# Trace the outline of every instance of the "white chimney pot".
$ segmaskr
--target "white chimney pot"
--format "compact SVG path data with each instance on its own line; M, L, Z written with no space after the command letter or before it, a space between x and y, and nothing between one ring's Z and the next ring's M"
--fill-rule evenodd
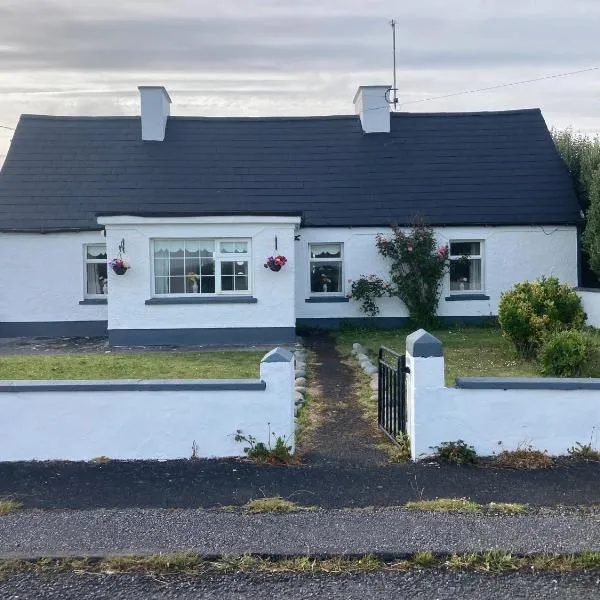
M355 111L360 117L362 128L364 133L390 133L390 106L387 100L386 94L391 86L360 86L357 91L354 98Z
M163 141L165 137L166 126L170 111L171 100L165 88L161 86L139 86L138 89L140 94L141 106L141 118L142 140L147 141Z

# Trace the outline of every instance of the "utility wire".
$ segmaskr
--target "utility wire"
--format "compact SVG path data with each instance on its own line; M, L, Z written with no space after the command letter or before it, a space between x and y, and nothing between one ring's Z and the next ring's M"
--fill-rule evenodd
M15 131L15 128L10 127L2 125L0 125L0 128L6 129L10 130Z
M401 103L401 107L407 104L412 104L448 98L468 94L481 92L508 87L522 85L551 79L560 78L593 71L600 70L600 66L595 66L593 67L562 73L544 76L536 78L525 80L501 84L480 88L467 90L438 96L434 96L417 100L408 101Z

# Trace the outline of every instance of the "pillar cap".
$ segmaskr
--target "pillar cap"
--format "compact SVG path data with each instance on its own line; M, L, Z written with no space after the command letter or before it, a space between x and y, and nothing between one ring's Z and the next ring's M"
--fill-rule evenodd
M414 357L426 358L431 357L443 357L443 345L438 339L423 329L420 329L407 336L406 341L406 351Z

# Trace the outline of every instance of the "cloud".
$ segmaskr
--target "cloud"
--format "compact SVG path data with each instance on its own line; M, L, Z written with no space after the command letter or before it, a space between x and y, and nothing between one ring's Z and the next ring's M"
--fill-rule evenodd
M600 3L595 0L521 0L515 3L504 0L368 0L173 0L4 0L0 9L0 123L12 126L23 112L58 114L138 114L137 84L166 84L174 101L173 114L235 115L331 114L352 112L351 100L357 84L391 82L391 32L387 23L393 16L397 21L399 91L402 102L577 69L600 64ZM589 74L419 104L405 104L406 110L477 110L541 106L550 124L570 125L591 131L600 129L600 73ZM0 154L4 154L11 133L0 129Z

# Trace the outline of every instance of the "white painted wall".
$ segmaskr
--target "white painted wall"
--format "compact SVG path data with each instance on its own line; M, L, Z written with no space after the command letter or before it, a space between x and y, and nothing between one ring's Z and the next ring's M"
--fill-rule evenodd
M589 291L579 290L578 293L582 301L584 309L587 315L587 324L600 329L600 289L595 291Z
M107 305L78 305L84 297L84 243L104 243L102 232L83 232L77 233L33 234L15 233L0 233L0 279L2 286L0 297L0 322L102 321L107 319Z
M115 459L167 459L190 458L194 440L200 457L242 456L245 444L234 441L236 429L267 444L269 430L287 439L289 444L294 445L293 361L286 362L261 363L260 378L267 383L265 391L152 391L148 390L120 392L102 391L50 392L0 392L0 440L0 461L37 460L89 460L100 455Z
M432 448L443 442L462 440L473 446L479 455L487 456L529 445L552 455L566 455L568 449L578 442L600 445L600 392L596 390L556 390L548 389L516 390L446 388L444 384L444 358L416 358L407 353L407 365L410 371L407 382L408 433L410 437L412 458L416 460L433 453Z
M108 251L109 257L116 256L120 240L125 240L125 256L132 266L124 276L117 276L109 270L109 291L108 330L129 329L228 328L247 327L295 327L295 286L294 231L299 218L222 217L183 219L146 219L130 217L123 218L111 217L99 220L106 225ZM151 240L158 238L252 238L252 253L251 270L252 286L251 295L258 299L256 304L194 304L146 305L145 301L152 297ZM277 237L278 253L288 257L288 263L277 273L264 268L265 259L275 253L275 237Z
M536 279L543 275L556 275L562 282L573 286L577 286L577 239L575 227L455 227L436 229L436 236L441 246L452 240L484 240L484 266L485 292L491 300L464 301L456 302L443 300L449 293L449 279L446 275L438 313L442 316L483 316L496 315L501 293L520 281ZM348 280L373 273L389 281L389 265L378 253L375 244L376 233L390 234L391 230L383 228L312 228L300 230L301 240L296 243L296 314L297 318L341 318L364 317L359 302L339 303L306 303L305 299L310 297L308 244L316 242L340 242L344 243L345 293L351 289ZM399 300L383 298L379 302L381 317L400 317L409 315Z

